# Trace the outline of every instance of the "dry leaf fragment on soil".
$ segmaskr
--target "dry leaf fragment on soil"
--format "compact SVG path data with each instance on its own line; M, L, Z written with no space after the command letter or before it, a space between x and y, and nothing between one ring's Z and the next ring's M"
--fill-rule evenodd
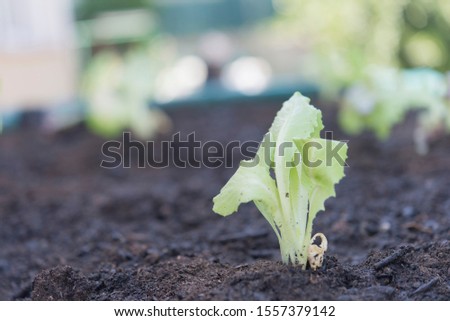
M326 238L324 234L320 233L316 233L311 239L311 243L308 249L308 262L312 270L316 270L322 266L323 261L325 252L326 252L328 243Z

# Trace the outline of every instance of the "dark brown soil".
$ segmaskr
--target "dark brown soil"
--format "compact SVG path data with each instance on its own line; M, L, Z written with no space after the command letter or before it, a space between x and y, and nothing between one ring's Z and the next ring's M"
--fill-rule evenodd
M344 180L337 187L337 197L327 201L326 212L318 215L314 229L326 234L330 243L324 268L316 273L280 264L278 244L270 227L252 204L242 206L237 214L224 218L212 213L212 200L235 169L178 169L172 166L164 169L100 169L102 139L90 134L81 127L51 135L32 128L0 136L0 300L335 300L450 300L450 135L433 141L428 157L416 155L411 139L413 120L409 120L397 129L390 140L380 143L368 134L350 138L349 163ZM259 106L170 111L176 131L180 130L183 137L194 130L199 140L213 139L225 143L232 140L259 140L270 125L280 102ZM335 114L330 107L324 114L325 127L335 131L334 139L346 138L335 126Z

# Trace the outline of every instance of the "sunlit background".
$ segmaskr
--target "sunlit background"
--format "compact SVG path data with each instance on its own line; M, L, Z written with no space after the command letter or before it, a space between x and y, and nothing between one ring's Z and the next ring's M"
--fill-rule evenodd
M112 136L128 128L143 138L168 130L171 122L164 113L164 109L195 105L207 108L211 105L248 99L285 98L297 89L308 95L319 94L330 99L338 100L343 90L365 81L369 70L426 68L437 73L448 82L447 72L450 68L450 1L442 0L165 0L0 0L0 108L1 114L0 131L14 127L23 111L45 111L44 127L49 130L57 130L85 120L90 129L101 135ZM357 86L349 95L350 100L359 95Z

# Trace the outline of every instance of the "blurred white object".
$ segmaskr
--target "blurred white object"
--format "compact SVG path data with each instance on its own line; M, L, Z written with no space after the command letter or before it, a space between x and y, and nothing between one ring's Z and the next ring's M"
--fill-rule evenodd
M221 66L225 64L232 56L235 49L231 38L226 34L222 32L217 31L213 31L205 34L200 38L199 43L199 51L201 56L205 59L208 64L216 66Z
M0 80L2 84L2 90L0 96L0 110L13 109L12 105L21 108L52 106L71 100L75 96L77 73L77 65L76 52L74 47L75 41L74 24L72 14L72 0L0 0Z
M370 114L373 110L376 102L376 98L372 91L365 86L360 84L356 84L348 89L345 93L344 99L352 106L362 115L366 115Z
M167 102L187 96L199 89L205 84L207 77L207 65L202 59L196 56L190 55L181 58L175 62L173 66L167 68L161 71L157 77L156 86L155 99L161 102Z
M260 93L265 90L271 81L272 73L272 69L269 63L265 60L261 58L248 56L239 58L225 67L222 77L222 81L226 87L232 90L235 90L247 95L255 95Z

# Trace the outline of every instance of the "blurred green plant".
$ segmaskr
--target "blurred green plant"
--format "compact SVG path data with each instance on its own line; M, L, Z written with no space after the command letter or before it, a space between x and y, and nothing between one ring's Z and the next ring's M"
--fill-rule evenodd
M279 14L275 26L295 36L300 45L311 52L308 63L304 66L306 72L316 77L326 94L336 96L340 90L363 78L367 66L372 65L407 67L430 67L442 71L450 70L450 59L446 53L450 51L450 2L446 0L369 0L365 1L355 0L322 0L318 1L274 0L275 7Z
M273 0L279 16L274 26L296 36L299 45L305 48L307 56L303 72L313 78L321 85L322 93L325 97L335 99L339 97L342 106L339 116L340 123L347 132L355 134L367 129L374 131L378 138L385 139L390 135L392 127L402 121L409 110L418 110L418 121L414 136L417 151L423 155L428 149L428 141L438 130L446 130L450 133L450 116L447 81L443 73L450 69L450 58L447 54L450 50L450 1L446 0L344 0L340 1L326 0L315 1Z
M104 50L95 55L87 67L82 82L81 94L87 105L87 124L94 131L107 137L117 135L126 129L130 129L141 138L148 138L159 132L167 132L170 127L170 119L161 111L155 108L149 109L149 103L155 92L156 78L157 73L172 60L171 51L166 49L171 45L163 38L159 38L148 45L135 46L122 55L112 50Z
M450 1L446 0L410 0L405 7L403 13L404 22L402 26L402 30L399 49L399 59L402 67L413 68L423 66L430 67L442 71L450 70L450 58L448 54L450 50Z
M372 130L379 139L386 139L390 134L393 126L403 121L407 112L411 110L419 110L418 120L414 136L417 152L423 154L428 152L428 141L438 130L450 132L450 104L448 93L447 79L445 75L430 69L420 69L402 70L372 66L365 69L365 77L359 82L348 88L342 97L339 118L342 128L350 134L357 134L366 129Z

